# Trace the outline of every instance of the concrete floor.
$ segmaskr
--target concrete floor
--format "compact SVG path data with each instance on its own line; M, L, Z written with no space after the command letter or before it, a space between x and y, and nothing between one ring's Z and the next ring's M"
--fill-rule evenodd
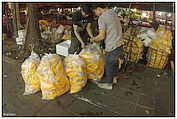
M159 71L152 69L146 68L142 65L136 65L132 72L129 70L120 77L118 81L118 84L114 85L114 89L112 91L100 89L96 85L89 82L85 88L81 92L74 94L65 94L59 97L52 101L41 101L41 92L34 95L27 96L23 96L24 87L24 83L20 74L20 68L21 64L14 60L7 57L3 55L3 59L2 63L3 69L3 80L2 84L3 92L3 116L175 116L174 107L174 78L169 76L169 74L167 73L160 74L160 78L156 77L158 73L159 75Z

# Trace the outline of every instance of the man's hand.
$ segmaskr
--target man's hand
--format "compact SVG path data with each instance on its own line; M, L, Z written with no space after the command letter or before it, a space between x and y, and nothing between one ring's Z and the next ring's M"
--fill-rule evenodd
M91 40L93 42L99 42L103 40L104 40L106 31L105 29L100 29L99 31L99 35L95 36L97 37L92 37Z
M98 42L96 37L93 37L89 40L92 42Z
M90 42L95 42L93 40L93 36L91 39L90 37Z

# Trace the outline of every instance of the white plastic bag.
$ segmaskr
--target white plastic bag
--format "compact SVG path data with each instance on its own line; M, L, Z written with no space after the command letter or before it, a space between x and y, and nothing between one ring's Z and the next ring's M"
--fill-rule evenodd
M157 38L157 34L155 32L152 28L146 28L142 27L140 30L140 34L137 35L138 38L143 41L144 45L144 46L148 47L150 44L152 40Z
M88 47L84 49L83 48L79 55L86 63L87 69L87 73L88 79L99 80L101 80L103 76L104 72L104 58L100 50L94 47L96 46L92 45Z
M41 84L42 98L44 100L51 100L58 96L59 96L69 91L70 87L69 81L67 77L64 69L63 62L59 56L60 55L54 54L47 54L42 57L42 58L39 66L37 70L38 72L39 79Z
M87 82L87 78L86 65L84 61L77 55L69 55L71 56L67 56L64 61L65 61L65 67L66 73L69 78L71 87L70 89L70 93L74 93L78 92L85 86Z
M33 94L39 91L40 91L40 82L37 75L37 69L39 65L40 61L40 59L38 55L34 52L32 51L30 56L24 61L21 67L21 72L23 79L25 83L25 91L23 95L28 95Z
M56 32L59 34L63 34L64 30L65 29L63 25L61 25L57 28Z

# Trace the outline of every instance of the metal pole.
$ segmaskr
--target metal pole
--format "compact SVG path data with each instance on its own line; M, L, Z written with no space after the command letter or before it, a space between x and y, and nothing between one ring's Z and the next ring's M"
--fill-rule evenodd
M16 19L17 21L16 16L16 3L13 2L12 4L12 8L13 20L12 18L13 24L13 38L17 38L18 36L18 34L17 29L18 31L17 27L17 23Z
M156 3L153 3L153 21L156 21L156 13L155 15L156 11L155 8L156 10Z
M16 12L17 24L17 29L20 30L20 14L19 3L16 3Z

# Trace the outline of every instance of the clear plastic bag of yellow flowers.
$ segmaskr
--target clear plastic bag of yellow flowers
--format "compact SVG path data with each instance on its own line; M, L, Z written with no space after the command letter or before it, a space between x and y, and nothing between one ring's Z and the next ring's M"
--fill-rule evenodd
M23 79L25 83L25 91L23 95L28 95L33 94L39 91L40 91L40 82L37 75L37 68L40 62L40 58L39 57L36 53L32 51L30 56L24 61L21 67L21 72Z
M71 87L70 89L70 93L76 93L80 91L81 91L81 89L85 86L87 82L86 65L84 61L78 56L80 55L69 55L71 56L67 56L64 60L65 64L65 68L67 76L69 77Z
M150 47L148 51L147 58L148 56L148 62L147 66L155 68L164 69L166 65L168 62L168 55L171 54L172 44L172 35L171 31L167 30L163 27L159 27L157 31L158 35L159 35L157 39L154 39L151 43Z
M42 93L42 99L47 100L55 99L55 97L59 96L69 91L70 87L70 84L65 72L64 67L63 61L61 59L59 55L55 54L47 54L42 57L42 58L39 66L37 70L38 71L38 75L40 80Z
M86 70L87 68L87 73L88 79L99 80L101 80L103 76L104 72L104 58L101 52L102 51L97 50L99 49L95 47L92 46L94 45L89 45L88 47L83 49L80 53L79 55L85 62L87 67Z

